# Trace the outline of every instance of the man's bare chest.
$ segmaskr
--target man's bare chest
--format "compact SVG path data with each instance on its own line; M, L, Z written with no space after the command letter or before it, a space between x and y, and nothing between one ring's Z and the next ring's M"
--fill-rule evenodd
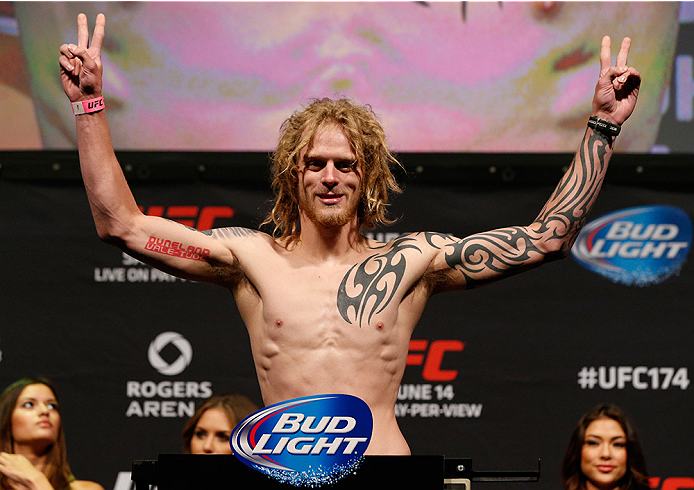
M334 324L338 321L357 326L371 325L397 314L398 305L422 276L427 264L427 256L414 238L404 236L392 242L370 247L337 259L325 260L305 254L288 252L284 253L268 254L261 260L248 261L245 272L263 310L264 322L272 321L272 317L281 312L294 312L301 318L302 312L318 321L326 320Z
M258 291L264 302L277 303L298 307L309 305L316 311L334 314L349 324L362 325L371 323L375 317L386 313L389 309L396 307L416 279L415 265L410 264L410 269L405 256L400 256L397 260L377 254L372 254L351 263L335 265L293 264L289 261L276 267L272 280L260 280L257 285Z

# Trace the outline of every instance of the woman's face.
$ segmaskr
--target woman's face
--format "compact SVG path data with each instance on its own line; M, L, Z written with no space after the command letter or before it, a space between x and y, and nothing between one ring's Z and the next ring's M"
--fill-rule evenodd
M24 388L18 399L11 417L12 433L15 448L19 445L35 445L41 443L49 445L57 441L61 421L58 404L54 393L48 386L41 384L31 384Z
M229 441L232 433L233 427L224 411L218 408L210 408L204 412L196 424L190 444L190 450L191 454L230 454L232 453Z
M581 470L586 478L586 485L588 490L607 490L615 488L627 472L627 461L626 436L624 430L616 420L609 418L603 418L594 421L587 427L582 448L581 463Z

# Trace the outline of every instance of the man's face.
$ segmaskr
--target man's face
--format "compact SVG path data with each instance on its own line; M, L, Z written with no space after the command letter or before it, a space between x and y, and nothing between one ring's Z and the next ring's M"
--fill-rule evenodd
M334 123L325 123L318 130L309 145L301 152L298 173L299 209L303 227L306 218L318 226L328 228L343 226L351 222L355 224L361 193L362 169L351 148L349 140L340 126Z

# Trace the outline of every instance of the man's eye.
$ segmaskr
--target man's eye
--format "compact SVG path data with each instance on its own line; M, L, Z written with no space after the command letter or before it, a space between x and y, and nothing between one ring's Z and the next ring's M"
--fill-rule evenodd
M352 171L355 167L355 162L338 162L335 166L337 170L341 171L342 172L347 172Z

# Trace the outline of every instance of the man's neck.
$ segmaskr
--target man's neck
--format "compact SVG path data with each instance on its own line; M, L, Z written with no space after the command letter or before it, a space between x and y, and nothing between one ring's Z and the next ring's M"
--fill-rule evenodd
M354 252L360 250L364 243L364 237L358 233L356 222L341 226L329 227L325 227L305 219L302 223L300 236L297 245L296 251L306 256L322 261L340 260Z

